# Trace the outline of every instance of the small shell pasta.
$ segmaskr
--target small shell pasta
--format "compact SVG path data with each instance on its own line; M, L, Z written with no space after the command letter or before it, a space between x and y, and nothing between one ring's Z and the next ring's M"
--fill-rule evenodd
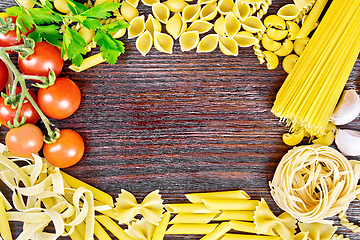
M295 4L287 4L280 8L277 14L279 16L285 20L292 20L296 18L299 15L300 11Z
M188 31L198 31L200 35L201 34L208 32L213 26L213 24L206 21L200 20L196 20L198 21L195 21L189 26Z
M149 13L148 18L145 24L145 29L149 31L152 36L154 36L154 32L156 31L161 32L162 26L161 28L161 23L150 14Z
M167 6L159 2L152 4L152 10L154 17L160 21L161 22L165 24L168 20L170 15L170 12Z
M217 0L198 0L198 2L197 3L201 5L202 4L207 4L205 5L217 2Z
M214 24L214 31L221 36L224 36L225 34L225 19L222 15L218 18L217 19Z
M212 20L216 17L217 13L217 6L216 2L205 5L201 10L200 13L200 19L204 20L208 20L208 21Z
M173 45L174 43L172 37L164 33L158 32L154 32L154 45L155 47L158 51L171 54L173 49Z
M236 18L233 12L230 12L226 15L225 20L225 31L226 35L230 38L233 38L240 29L241 28L241 24L240 21Z
M219 47L222 52L226 55L230 55L237 56L238 54L238 48L237 44L235 40L227 37L220 36L219 39Z
M65 13L65 14L70 12L70 10L66 1L67 0L54 0L54 7L59 11L63 13Z
M289 36L288 36L290 40L295 40L297 37L300 30L300 29L299 25L292 21L286 21L287 28L289 33Z
M254 16L251 16L246 19L246 20L241 22L242 24L242 26L245 30L250 32L253 33L264 31L266 30L266 29L261 20Z
M286 30L281 30L271 27L269 28L268 28L266 32L267 32L268 37L273 40L279 41L282 40L288 36L288 31Z
M253 34L245 31L241 31L237 33L233 38L237 43L240 47L249 47L253 45L258 43L259 41Z
M143 56L144 56L150 51L152 46L153 46L153 38L151 34L151 33L147 30L139 36L136 41L136 47Z
M185 7L182 12L183 20L185 22L192 22L198 19L200 15L201 7L201 6L197 4L193 4Z
M308 37L304 38L300 38L295 40L294 43L294 50L296 54L300 56L301 54L304 50L310 40L310 38Z
M140 0L128 0L126 1L134 7L137 8L139 1Z
M275 50L275 54L279 56L286 56L290 54L293 50L293 43L290 39L286 39L281 46L276 52Z
M121 14L127 22L131 22L135 17L139 16L139 13L137 9L126 1L124 1L121 6L120 10Z
M135 18L130 22L130 26L128 28L128 38L133 38L138 36L142 34L145 30L144 14Z
M290 72L294 66L297 61L299 57L295 54L291 54L287 56L283 59L282 65L284 67L282 68L286 71L284 72L290 73Z
M280 49L281 45L281 43L273 40L268 37L267 34L264 34L262 38L262 44L265 49L269 51L276 51Z
M218 3L218 12L223 15L225 15L231 11L233 7L234 3L232 0L220 0Z
M219 39L219 35L217 34L209 34L204 37L203 37L199 43L197 48L197 52L210 52L216 49L216 48L218 44Z
M164 5L166 5L170 11L175 13L180 12L182 12L185 7L188 6L188 3L183 0L169 0L165 2L164 1Z
M274 27L281 30L285 30L286 28L286 24L284 20L280 17L276 15L269 15L264 19L264 23L265 27L269 28L270 27Z
M95 35L95 30L85 28L83 25L82 28L81 26L78 32L84 39L87 45L88 44L93 40L93 39Z
M240 1L236 1L234 5L233 6L232 11L236 17L242 21L245 21L246 19L250 14L250 6L247 4Z
M159 3L161 1L159 0L141 0L143 4L148 5L146 6L151 6L156 3Z
M274 53L269 51L263 51L263 53L267 62L267 68L271 70L271 69L275 69L278 66L279 62L278 56Z
M199 42L199 32L197 31L187 31L181 35L179 40L181 48L181 51L189 51L197 47L197 46Z
M184 22L183 21L179 13L175 13L169 20L166 25L166 29L169 34L175 39L177 39L180 35L186 31L187 27L186 23Z

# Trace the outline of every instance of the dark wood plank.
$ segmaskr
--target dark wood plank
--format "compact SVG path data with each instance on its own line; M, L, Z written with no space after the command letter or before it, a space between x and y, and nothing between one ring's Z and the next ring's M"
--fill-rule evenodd
M225 56L217 49L214 53L198 54L193 51L182 53L177 41L172 55L160 53L154 49L144 58L135 48L135 40L123 37L127 52L121 56L116 65L102 64L81 73L72 72L66 62L62 75L74 79L82 91L82 102L78 111L67 119L53 122L61 129L70 128L78 131L85 140L86 148L85 156L77 165L64 170L70 174L110 194L115 198L122 188L130 191L140 200L150 192L158 188L166 203L185 202L184 194L190 192L215 191L238 189L244 189L255 199L264 198L276 213L280 213L269 192L268 184L281 158L290 148L282 143L281 136L288 129L270 111L275 95L287 75L280 67L271 71L259 63L251 48L240 49L240 54L236 57ZM360 63L359 58L346 87L359 90ZM360 214L359 201L351 203L348 213L350 219L358 223ZM269 13L276 13L280 6L293 2L290 0L274 1ZM339 232L352 239L360 239L360 236L340 226ZM12 0L2 0L0 4L0 10L15 4ZM198 236L178 236L169 236L167 239L198 239ZM354 129L360 129L358 118L347 127ZM0 189L9 196L10 191L0 182ZM7 130L1 126L1 143ZM20 232L20 225L14 224L15 234ZM149 13L149 9L142 7L140 12Z

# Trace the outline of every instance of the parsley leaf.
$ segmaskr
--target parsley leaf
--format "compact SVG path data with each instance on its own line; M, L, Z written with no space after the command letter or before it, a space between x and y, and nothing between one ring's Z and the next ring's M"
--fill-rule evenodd
M95 30L102 26L102 25L98 19L96 18L89 17L87 18L82 22L83 26L89 29Z
M101 4L97 5L94 7L80 14L83 16L91 17L95 16L98 18L103 18L105 19L111 16L110 11L114 11L118 9L119 8L121 4L119 3L114 3L104 2Z
M95 42L100 46L100 50L102 51L102 56L105 60L111 64L115 64L119 55L124 52L124 46L122 42L117 40L112 37L109 33L102 30L98 30L94 38Z
M44 26L36 26L34 32L38 33L41 38L44 39L51 44L55 46L62 47L62 40L63 36L59 33L59 26L55 25L48 25ZM34 39L35 41L37 40L35 39Z
M72 0L66 0L69 8L72 13L72 14L77 15L78 15L90 9L86 6L82 4Z
M82 54L86 54L86 48L85 50L86 43L82 36L77 32L69 27L67 27L63 36L63 40L62 57L64 57L66 53L68 57L68 58L72 60L73 64L77 66L80 66L83 60Z
M100 29L105 30L111 33L114 33L121 29L128 27L131 24L129 24L123 20L121 20L116 22L115 22L104 25L100 27Z
M43 24L60 23L63 21L61 17L57 15L55 15L51 13L46 9L39 8L35 8L33 9L29 9L29 11L28 11L36 24Z

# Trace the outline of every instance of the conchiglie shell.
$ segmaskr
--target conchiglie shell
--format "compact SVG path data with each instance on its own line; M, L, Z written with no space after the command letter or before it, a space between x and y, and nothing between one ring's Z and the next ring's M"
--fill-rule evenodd
M139 12L138 11L135 7L128 3L129 2L124 1L121 5L120 10L121 14L127 22L131 22L135 17L139 16Z
M277 14L279 16L285 20L292 20L296 18L299 15L300 11L295 4L288 4L280 8Z
M143 4L148 5L146 6L151 6L156 3L159 3L161 1L159 0L141 0Z
M182 12L185 7L188 6L188 3L183 0L169 0L165 2L164 1L164 5L166 5L170 11L175 13L180 12Z
M237 33L233 38L237 43L240 47L249 47L259 42L259 40L251 33L245 31L241 31Z
M216 48L218 44L219 39L219 35L217 34L209 34L204 37L203 37L199 43L197 48L197 52L210 52L216 49Z
M267 32L268 37L273 40L278 41L282 40L287 37L288 33L288 31L286 30L281 30L270 27L271 28L268 28L266 32Z
M286 39L283 43L281 47L276 51L274 53L279 56L286 56L290 54L293 50L293 43L290 39Z
M172 37L164 33L158 32L154 32L154 45L155 47L158 51L171 54L172 52L174 42L173 41Z
M198 31L200 35L201 34L208 32L213 26L213 24L203 20L197 20L192 23L187 30L188 31Z
M225 15L231 11L233 7L234 3L232 0L220 0L218 3L218 12L223 15Z
M233 12L230 12L226 15L225 20L225 31L226 35L230 38L233 38L238 31L239 31L241 27L241 23L240 22L235 16Z
M189 51L197 47L197 46L199 42L199 33L196 31L187 31L181 35L179 40L181 48L181 51Z
M113 33L113 37L116 39L121 37L125 35L127 29L125 28L121 29L119 29L114 35Z
M154 36L154 32L156 31L161 32L162 28L161 23L150 14L149 13L147 20L145 24L145 29L149 31L152 36Z
M185 22L192 22L198 19L200 15L201 7L200 5L196 4L192 4L185 7L182 12L183 20Z
M90 43L93 39L95 35L95 30L89 29L85 28L87 27L81 26L78 32L84 39L86 43L86 44Z
M219 47L222 52L226 55L230 55L237 56L238 54L238 46L235 40L227 37L220 36L219 39Z
M168 20L170 15L170 12L167 6L159 2L152 4L152 10L154 17L160 21L161 22L165 24Z
M291 69L292 70L296 63L299 57L295 54L291 54L287 56L283 59L282 66L284 67L282 68L286 71L284 72L290 73Z
M217 2L217 0L198 0L197 4L201 5L202 4L206 4L206 5Z
M264 31L266 30L266 29L261 20L254 16L251 16L246 19L246 20L241 22L242 24L242 26L245 30L250 32L253 33Z
M269 28L270 27L274 27L281 30L285 30L286 28L286 24L284 20L280 17L276 15L269 15L264 19L264 23L265 27Z
M65 13L65 14L70 12L71 11L70 8L69 8L67 3L66 0L55 0L54 2L54 6L56 9L57 10L63 13Z
M128 38L133 38L138 36L142 34L145 30L144 14L140 16L135 18L130 22L130 26L128 28Z
M265 49L269 51L276 51L280 49L281 45L281 43L279 42L277 42L271 39L266 35L268 34L264 34L262 38L262 44Z
M136 43L136 47L140 52L144 57L151 49L153 44L153 38L151 34L147 29L146 31L137 38Z
M224 36L225 34L225 19L222 14L219 18L218 17L214 24L214 31L221 36Z
M232 11L237 18L243 21L247 20L246 19L250 14L250 6L247 4L240 1L236 1L234 5L233 6Z
M297 37L300 30L300 28L298 24L292 21L286 21L287 28L289 33L289 39L291 40L295 40Z
M134 7L137 8L139 1L140 0L125 0Z
M278 56L274 53L269 51L263 51L263 53L267 62L267 68L271 70L271 69L275 69L278 66L279 62Z
M184 23L179 13L175 13L169 20L166 25L166 29L169 34L175 39L177 39L182 33L186 31L187 26L186 23Z
M208 4L204 6L201 10L200 15L200 19L204 20L208 20L208 21L212 20L216 17L217 13L217 5L215 1L214 3Z
M300 38L295 40L294 43L294 49L295 53L299 55L299 57L304 50L310 40L310 38L308 37L305 38Z

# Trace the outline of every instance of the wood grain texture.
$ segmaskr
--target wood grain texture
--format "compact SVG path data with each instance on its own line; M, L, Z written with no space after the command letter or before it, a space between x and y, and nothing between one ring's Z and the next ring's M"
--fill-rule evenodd
M225 56L217 49L214 53L198 54L194 51L182 52L177 41L172 55L160 53L153 49L145 58L135 49L135 40L123 37L127 52L120 57L116 65L102 64L81 73L71 72L66 62L62 75L76 81L82 92L82 102L77 112L66 120L53 121L60 129L69 128L78 131L85 140L86 148L84 157L77 165L64 170L68 173L110 194L115 198L122 188L130 191L140 200L150 192L158 188L166 203L177 203L186 202L184 194L190 192L216 191L236 189L244 189L255 199L264 198L276 213L280 213L269 192L268 184L281 158L290 148L282 143L281 135L288 130L270 111L275 96L286 76L281 66L269 72L264 64L260 65L251 48L241 48L238 57ZM345 88L355 88L359 93L360 61L359 58ZM354 200L347 212L350 220L360 223L360 208L358 200ZM275 13L282 5L293 2L290 0L274 0L269 13ZM338 232L352 239L360 239L360 235L341 227ZM186 235L167 236L167 239L198 239L200 236ZM12 0L1 0L0 10L15 4ZM358 117L348 128L360 130L360 121ZM9 197L10 191L0 182L0 189ZM14 234L19 234L20 224L13 224ZM1 126L1 143L7 130ZM149 13L149 8L141 7L140 13Z

